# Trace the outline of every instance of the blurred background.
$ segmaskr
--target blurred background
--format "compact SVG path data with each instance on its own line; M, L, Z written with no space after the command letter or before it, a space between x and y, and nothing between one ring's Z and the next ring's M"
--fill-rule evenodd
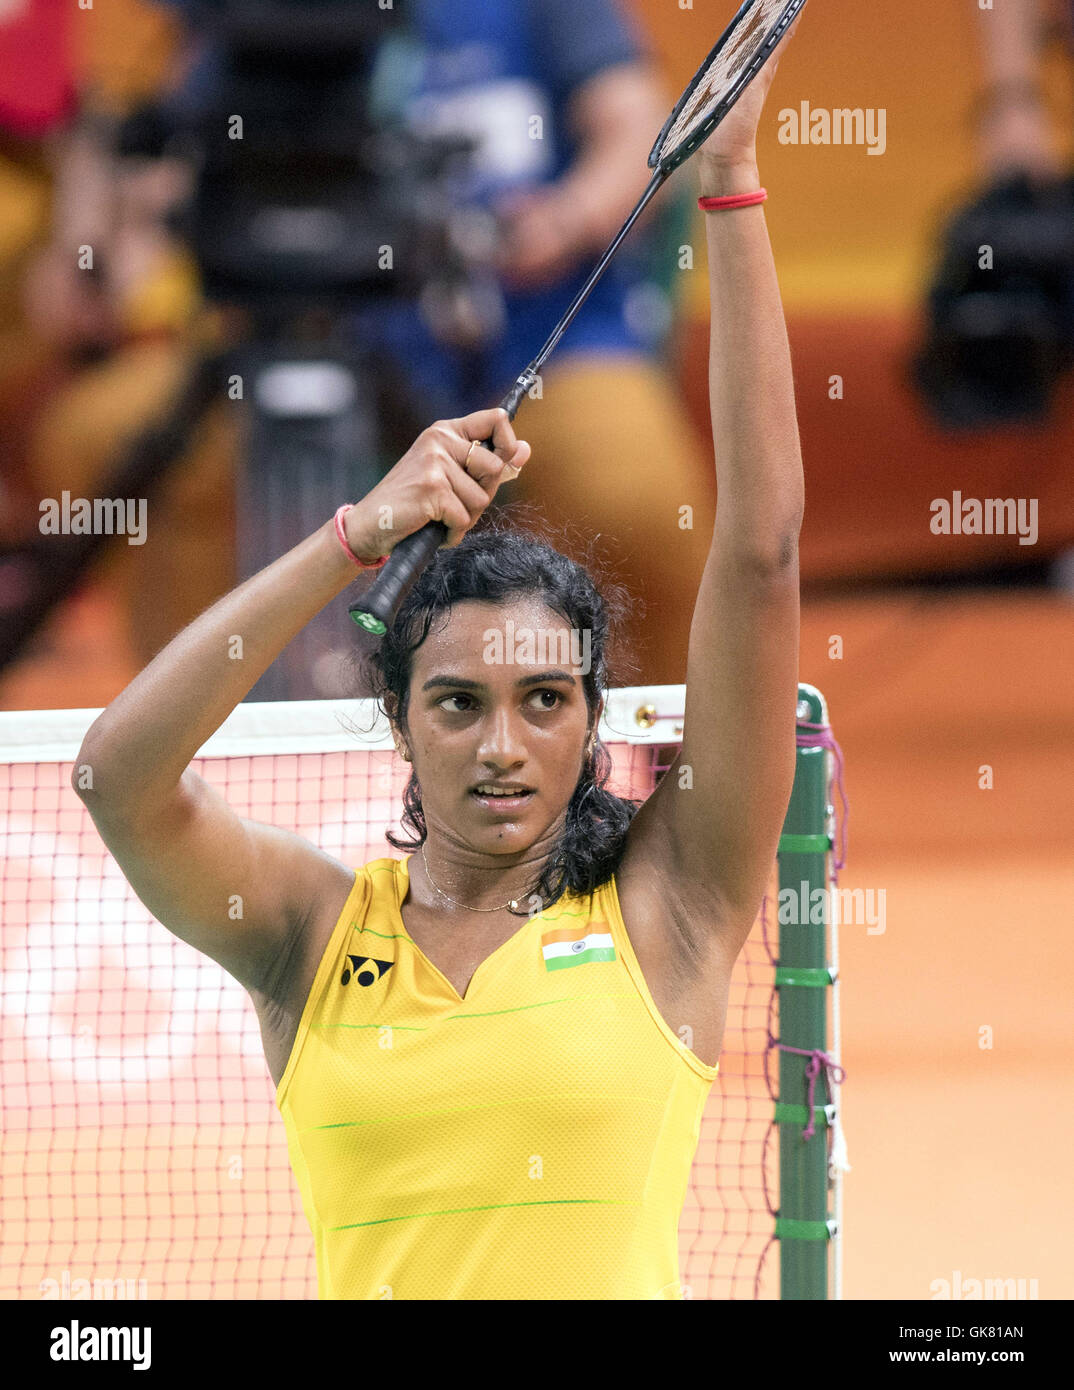
M507 13L492 0L417 0L387 13L362 4L304 5L278 23L265 5L118 0L84 11L57 0L24 0L0 11L0 702L11 709L103 707L199 611L369 487L429 421L494 403L529 359L645 183L644 160L667 108L735 9L721 0L533 1ZM885 930L843 927L847 1297L928 1297L936 1279L1035 1278L1044 1299L1074 1295L1059 1235L1068 1149L1074 764L1074 9L1060 0L949 0L875 9L829 0L810 6L783 60L764 118L758 154L791 341L806 475L801 678L823 690L844 755L851 808L846 886L885 892ZM688 164L562 345L516 427L535 447L521 496L553 521L602 538L608 560L642 602L624 645L621 683L683 681L689 614L716 506L707 415L707 295L704 238ZM338 652L352 638L341 606L280 661L251 698L317 698L346 694ZM43 536L42 500L146 497L144 536ZM861 110L857 144L822 143L824 112ZM1008 499L1021 527L973 527L988 499Z

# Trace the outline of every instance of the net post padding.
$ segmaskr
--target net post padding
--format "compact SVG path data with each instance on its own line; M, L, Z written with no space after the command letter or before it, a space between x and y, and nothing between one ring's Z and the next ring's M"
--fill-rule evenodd
M839 1234L829 1210L831 1132L839 1117L835 1085L843 1079L842 1069L827 1050L830 995L836 974L829 956L831 904L832 749L839 750L830 730L824 697L813 686L799 686L795 781L777 856L780 900L776 979L778 1034L770 1037L770 1047L778 1053L778 1104L775 1119L779 1132L780 1199L775 1231L780 1243L780 1298L788 1300L823 1300L829 1297L830 1241Z

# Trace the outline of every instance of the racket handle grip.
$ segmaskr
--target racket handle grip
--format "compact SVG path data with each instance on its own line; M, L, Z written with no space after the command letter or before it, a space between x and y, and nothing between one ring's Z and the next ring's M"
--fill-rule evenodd
M394 547L386 564L367 593L348 610L352 618L364 631L382 637L395 618L406 595L447 537L448 529L441 521L428 523L418 531L405 538ZM528 367L501 401L500 407L506 411L509 419L513 420L522 399L535 382L537 373ZM483 447L492 447L492 438L483 441Z
M386 633L406 595L446 538L449 530L441 521L428 523L419 530L406 537L393 548L388 561L366 595L348 610L355 622L367 632L381 637Z

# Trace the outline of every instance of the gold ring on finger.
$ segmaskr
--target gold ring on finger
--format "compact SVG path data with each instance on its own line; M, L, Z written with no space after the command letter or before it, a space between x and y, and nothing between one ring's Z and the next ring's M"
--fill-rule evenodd
M477 447L479 441L472 441L463 464L464 471L468 471L468 467L473 450Z

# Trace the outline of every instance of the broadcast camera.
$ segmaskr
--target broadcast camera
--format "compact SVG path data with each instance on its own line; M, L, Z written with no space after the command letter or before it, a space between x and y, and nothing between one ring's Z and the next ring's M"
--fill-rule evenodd
M1058 378L1074 361L1074 176L1042 187L1019 175L997 183L951 218L942 235L940 263L928 296L928 338L912 364L913 380L939 424L958 429L980 429L1008 424L1040 422L1048 416Z
M121 130L120 154L147 157L176 153L192 162L196 174L193 201L174 221L196 256L207 296L273 315L316 307L336 309L375 298L408 298L438 305L471 294L488 307L490 274L483 272L494 234L485 215L453 206L448 187L470 152L468 141L420 134L405 121L405 104L419 60L406 26L406 0L194 0L183 10L202 54L178 95L135 112Z

